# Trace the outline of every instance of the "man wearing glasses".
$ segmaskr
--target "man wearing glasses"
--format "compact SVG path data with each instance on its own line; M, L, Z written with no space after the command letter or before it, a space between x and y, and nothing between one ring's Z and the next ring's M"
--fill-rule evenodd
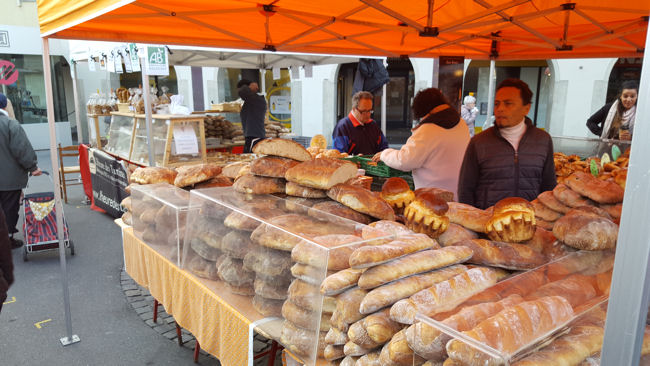
M373 155L388 148L388 143L383 133L377 123L372 119L373 109L373 94L365 91L359 91L352 98L353 107L349 114L338 122L333 133L334 148L340 151L353 155Z

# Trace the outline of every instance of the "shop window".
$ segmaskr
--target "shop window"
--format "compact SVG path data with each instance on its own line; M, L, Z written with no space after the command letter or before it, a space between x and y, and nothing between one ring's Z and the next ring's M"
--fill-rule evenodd
M157 95L160 96L162 92L162 87L167 87L168 89L167 93L170 93L174 95L178 94L178 82L176 72L174 66L169 66L169 76L149 76L149 85L157 87ZM124 73L120 74L120 86L128 89L131 88L136 88L142 86L142 74L139 72L135 72L131 73Z

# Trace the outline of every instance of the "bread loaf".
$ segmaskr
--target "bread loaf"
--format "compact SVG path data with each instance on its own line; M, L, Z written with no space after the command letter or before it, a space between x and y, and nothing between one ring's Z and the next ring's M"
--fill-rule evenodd
M218 257L222 255L221 250L210 246L206 242L201 239L197 237L198 238L193 238L190 242L190 246L193 251L201 257L207 260L212 261L216 261Z
M268 299L256 294L253 298L252 303L254 309L265 317L281 317L281 311L284 301L279 300Z
M374 195L372 192L360 187L346 184L337 184L327 191L327 195L332 199L354 210L382 220L389 220L394 221L395 215L391 206L382 199Z
M233 162L223 167L222 171L222 175L234 180L235 179L239 177L240 175L241 170L245 168L250 168L250 163L248 162Z
M405 331L406 339L411 349L420 356L426 359L441 362L448 357L444 346L453 338L425 322L418 322L408 327ZM440 322L441 323L460 332L471 330L481 322L507 308L523 301L522 297L518 295L513 295L497 302L489 302L466 307L450 317Z
M302 328L309 330L315 330L318 326L319 316L318 318L318 313L304 309L294 304L290 299L284 302L282 309L282 315L285 319ZM330 318L326 313L321 313L320 318L320 332L328 332L330 328Z
M256 245L250 239L250 235L248 232L233 230L224 236L221 241L221 250L225 253L229 255L234 258L243 259Z
M337 301L336 310L337 317L332 316L332 323L336 325L338 329L347 329L347 326L365 317L359 311L359 305L367 293L368 292L357 287L354 287L342 293L336 297Z
M327 345L324 350L324 358L328 361L332 361L340 359L345 357L343 346L331 345Z
M374 351L360 357L357 361L355 366L383 366L381 365L380 356L380 351Z
M513 244L493 241L482 239L474 239L455 243L453 246L459 246L469 248L473 251L473 256L468 261L469 263L478 264L516 270L532 269L547 262L544 256L527 246L522 244Z
M587 198L582 196L578 193L569 188L566 184L560 183L554 188L552 192L554 197L561 203L569 207L573 208L588 205L594 205L594 202Z
M361 275L363 271L362 269L353 269L349 268L338 272L327 277L322 283L320 287L321 294L328 296L332 296L337 295L346 290L357 285L358 280Z
M580 210L572 210L556 222L553 228L553 234L564 243L576 249L589 250L599 250L610 249L615 247L618 234L618 226L608 219L597 215L588 213Z
M346 356L362 356L371 352L373 350L371 349L367 349L360 346L352 342L349 342L344 345L344 352Z
M218 187L229 187L233 185L233 181L232 179L222 175L219 175L203 182L197 183L194 185L194 189L198 189Z
M407 227L416 232L425 234L435 239L446 230L449 224L449 218L445 215L448 210L448 206L446 202L441 199L434 194L429 192L425 192L420 194L405 208L404 212L405 222Z
M362 228L362 238L368 240L368 239L381 238L392 236L398 237L404 235L414 233L403 224L393 221L385 220L381 220L372 223ZM391 240L386 240L387 243Z
M300 162L292 159L273 156L266 156L253 160L250 164L250 173L259 176L278 178L284 178L286 171Z
M396 215L402 214L406 206L408 206L415 198L415 194L410 188L408 184L404 179L397 177L393 177L386 180L382 186L382 189L380 194L381 198L387 202L393 209Z
M576 171L565 180L565 184L570 188L578 193L591 199L599 203L608 204L615 204L623 201L624 190L621 186L611 181L600 180L586 172Z
M570 251L567 247L557 240L551 231L546 230L538 226L532 239L526 242L521 243L541 254L548 259L551 260L562 257L568 254Z
M248 231L253 231L260 225L260 221L257 220L249 216L240 213L236 211L232 211L226 218L224 221L224 225L230 228L239 230Z
M411 296L409 299L400 300L391 307L390 315L392 320L405 324L412 324L415 319L416 312L428 316L432 316L438 313L449 311L453 309L474 295L495 284L497 279L496 273L491 269L483 267L477 267L455 276L448 280L440 282Z
M220 278L232 286L239 287L246 286L252 289L255 278L255 273L244 269L242 260L240 260L227 256L225 260L220 264L218 269Z
M596 297L597 293L594 287L596 279L593 277L575 274L563 279L549 283L539 288L526 299L533 300L549 296L560 296L566 299L574 309L580 305L585 303L592 298Z
M474 207L470 205L454 202L448 202L448 206L449 208L446 214L450 221L450 223L455 223L475 232L485 233L486 225L491 216L491 214L483 210Z
M174 169L170 168L158 167L139 167L132 172L129 178L130 183L144 184L144 185L160 183L165 183L173 185L176 177L177 173Z
M538 200L545 206L554 211L558 212L562 214L566 214L572 207L566 205L561 202L554 196L553 191L545 191L538 195Z
M393 336L393 337L382 349L380 355L380 361L382 366L403 366L420 365L424 363L424 359L414 354L406 341L405 330L401 330Z
M283 251L276 250L263 247L256 247L248 253L246 255L243 262L244 268L248 270L257 272L267 276L280 276L288 273L291 267L292 262L291 261L290 253Z
M355 249L351 254L349 258L349 265L353 268L365 268L378 265L389 261L393 259L400 258L406 255L426 249L438 249L439 247L436 241L423 234L409 234L401 237L387 244L379 245L363 246Z
M373 341L369 336L363 324L364 318L354 323L349 327L348 332L348 336L350 341L364 348L369 349L373 349L378 347L381 345Z
M271 178L252 175L243 175L234 181L233 187L235 191L248 194L262 194L285 193L285 180L278 178Z
M333 345L342 345L346 344L349 340L347 333L348 332L343 332L332 326L326 335L325 339L326 343Z
M336 271L349 268L349 260L350 256L357 248L357 246L344 246L347 244L358 242L362 240L360 237L352 235L336 235L334 234L315 237L311 240L314 242L301 241L292 249L292 260L301 263L316 267L322 269L321 278L325 277L325 266L329 270ZM329 248L328 252L325 248Z
M364 328L369 338L378 345L383 344L390 340L393 336L403 328L403 325L393 321L390 318L390 309L387 308L367 316L362 320Z
M324 222L313 219L309 217L297 214L288 214L271 218L267 224L260 225L251 235L251 239L263 246L279 250L290 251L298 244L303 241L303 237L311 238L331 234L351 235L355 232L355 227L329 222Z
M215 262L206 260L198 256L196 256L190 260L188 266L189 270L197 276L200 277L212 280L218 280L218 272Z
M270 155L288 158L300 161L304 161L311 160L311 154L300 144L292 140L280 138L272 138L270 139L264 139L260 141L252 148L252 152L256 154Z
M319 292L318 287L307 283L296 278L291 284L288 289L288 299L296 305L304 309L312 311L318 311L322 302L322 297Z
M533 205L524 199L519 197L508 197L499 201L494 205L493 214L486 224L485 230L491 240L513 243L517 243L530 240L534 234L535 228L535 210Z
M444 247L463 240L469 240L478 238L478 234L458 224L450 223L446 231L441 234L437 239L439 244Z
M324 340L325 338L326 332L315 332L317 331L303 329L288 321L284 321L283 324L280 338L280 342L293 353L299 356L312 358L323 357L324 349L326 345ZM318 339L317 351L315 355L313 353L313 343L316 338Z
M286 194L291 196L307 198L323 198L327 197L325 190L319 189L303 186L293 182L287 182L285 187L286 189Z
M622 203L617 203L619 204L603 204L599 205L599 207L609 214L613 220L618 220L621 218L622 210Z
M532 301L523 302L508 308L483 321L471 330L463 332L463 334L507 354L512 354L522 347L571 319L573 312L571 305L563 298L558 296L551 296ZM493 365L493 361L486 355L474 348L458 340L451 340L446 347L449 357L457 361L472 365Z
M378 287L370 291L365 297L360 305L360 312L363 314L369 314L385 307L393 304L398 301L409 297L414 294L439 282L446 280L467 270L467 267L459 264L424 273L410 276Z
M601 350L604 336L604 328L596 326L578 326L571 328L569 334L559 337L546 347L530 355L523 359L512 364L514 366L546 366L569 365L578 365L588 357L595 354Z
M425 192L429 192L434 194L446 202L453 202L454 200L454 196L453 192L444 189L432 187L423 187L415 190L415 195L417 196Z
M538 199L536 199L530 202L533 204L536 218L538 218L548 222L553 222L563 216L561 212L555 211L544 204Z
M358 280L359 287L366 289L371 289L392 281L412 275L425 272L463 262L468 260L472 255L471 249L459 246L454 246L432 250L427 250L409 255L371 268L365 271Z
M355 366L357 361L360 358L358 357L351 356L347 356L340 362L339 366Z
M174 185L178 187L185 187L206 181L217 176L221 173L222 169L220 166L212 163L207 163L203 164L189 165L177 168L177 174L174 181Z
M324 276L323 268L319 268L301 263L295 263L291 268L291 273L294 277L302 280L308 283L314 285L318 285L323 281L319 280ZM336 273L332 271L327 271L326 274L328 276Z
M283 279L283 280L274 283L267 280L264 276L256 275L254 282L254 288L255 294L263 297L267 299L278 300L285 300L287 297L287 290L290 283ZM269 277L272 279L278 277Z
M373 219L367 215L356 211L336 201L326 201L322 202L316 203L308 210L308 215L320 220L331 221L332 219L330 215L332 215L344 218L364 224L370 224Z
M287 180L301 185L313 188L326 190L332 188L335 184L343 183L357 175L357 169L356 165L350 162L337 159L322 158L306 161L291 168L286 172L285 177Z

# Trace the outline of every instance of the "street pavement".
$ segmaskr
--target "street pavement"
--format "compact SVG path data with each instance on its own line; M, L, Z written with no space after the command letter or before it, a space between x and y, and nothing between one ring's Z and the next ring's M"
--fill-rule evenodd
M82 185L76 185L68 188L69 204L64 204L64 212L70 228L70 235L75 244L76 256L71 256L67 250L67 262L72 320L72 333L80 337L81 342L63 347L59 339L66 335L61 272L58 251L47 251L30 254L27 263L22 260L22 248L13 250L15 282L9 291L7 302L3 307L0 316L0 366L25 365L194 365L191 347L179 347L175 340L170 340L160 332L160 327L170 321L168 317L159 318L157 329L148 324L134 306L141 307L151 302L145 291L135 302L126 295L138 296L123 269L123 256L120 230L108 215L91 210L89 205L83 204ZM31 179L26 193L53 191L53 184L44 176ZM38 153L40 167L45 170L52 171L48 151ZM199 360L199 365L219 365L216 359L202 355ZM66 165L77 165L72 159Z

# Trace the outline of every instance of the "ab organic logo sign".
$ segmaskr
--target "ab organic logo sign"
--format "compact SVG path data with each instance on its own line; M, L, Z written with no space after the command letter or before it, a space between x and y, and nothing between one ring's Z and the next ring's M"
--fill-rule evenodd
M4 60L0 60L0 85L10 85L15 83L18 79L19 73L15 66L12 62Z

